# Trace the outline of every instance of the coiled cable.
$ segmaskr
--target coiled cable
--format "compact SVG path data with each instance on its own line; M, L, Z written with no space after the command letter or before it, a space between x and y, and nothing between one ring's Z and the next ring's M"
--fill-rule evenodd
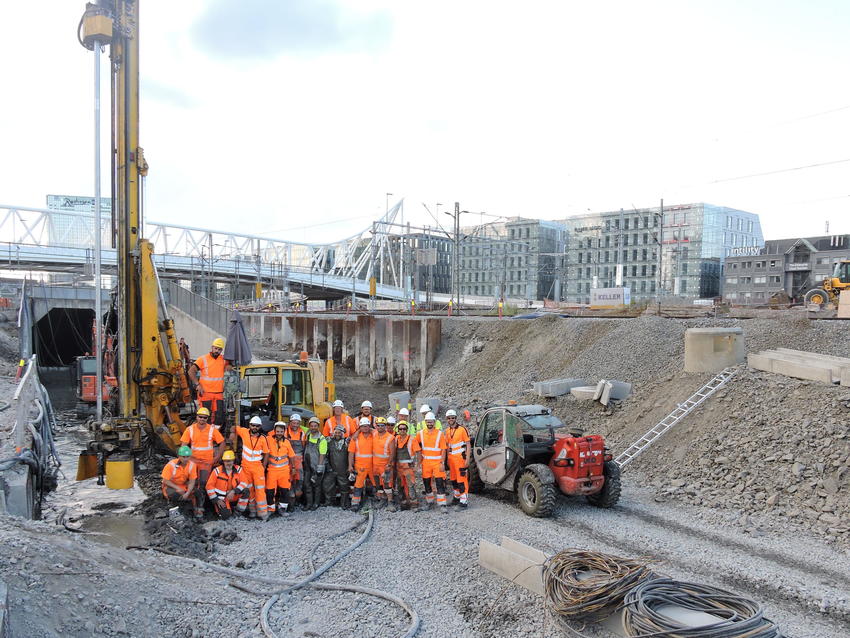
M762 606L756 602L731 592L712 586L674 580L669 578L659 578L643 582L629 591L624 598L623 626L627 636L637 638L781 638L782 634L775 624L764 616ZM665 607L672 605L696 612L702 612L716 617L718 621L698 626L694 626L675 619Z
M602 553L572 549L566 549L549 558L544 565L543 575L546 604L559 621L598 621L612 614L622 603L627 592L641 582L654 576L649 567L650 559L629 559Z

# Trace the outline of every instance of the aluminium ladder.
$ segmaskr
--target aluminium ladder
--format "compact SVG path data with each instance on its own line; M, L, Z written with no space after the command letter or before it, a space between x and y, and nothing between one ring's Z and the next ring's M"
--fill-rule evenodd
M620 468L624 467L638 456L692 411L728 382L739 370L733 367L728 367L719 373L692 395L684 402L680 404L668 415L648 431L627 449L616 457L614 461Z

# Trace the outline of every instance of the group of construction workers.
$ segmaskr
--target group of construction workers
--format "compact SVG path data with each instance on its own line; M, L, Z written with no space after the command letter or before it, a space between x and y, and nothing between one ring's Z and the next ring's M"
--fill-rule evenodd
M287 422L278 421L270 432L264 432L261 417L251 417L247 427L235 426L226 442L218 427L211 423L211 411L206 406L198 409L195 421L184 431L177 458L168 462L162 471L162 494L169 502L190 504L196 521L203 520L205 501L209 500L218 516L227 519L236 511L265 520L274 514L285 515L299 504L306 510L329 504L359 510L370 495L376 508L429 509L436 504L443 513L449 504L447 482L451 482L453 501L464 509L468 504L468 468L471 454L469 433L454 410L447 410L445 427L426 404L420 408L421 421L412 420L406 407L387 417L374 416L371 401L363 401L356 416L347 415L342 400L333 402L333 414L323 423L315 415L304 423L300 414L294 412ZM420 478L424 489L424 503L417 498L417 483ZM241 463L236 463L236 449L241 451Z

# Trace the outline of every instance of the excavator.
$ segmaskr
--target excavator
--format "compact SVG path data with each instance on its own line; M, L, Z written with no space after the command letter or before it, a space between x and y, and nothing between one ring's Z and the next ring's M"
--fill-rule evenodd
M153 243L141 237L143 217L142 194L148 167L139 139L139 0L104 0L88 4L78 26L78 39L85 48L108 47L111 73L112 187L114 241L118 269L114 312L118 322L114 338L115 380L118 396L117 409L100 421L88 420L91 439L79 459L77 481L98 476L98 483L117 490L131 486L137 456L154 446L174 454L195 408L179 344L153 259ZM304 352L297 362L262 362L242 367L226 381L225 394L230 396L233 409L228 412L226 428L259 413L273 421L293 412L328 417L334 397L332 362L308 360ZM110 462L115 466L116 481L110 482Z
M850 290L850 260L846 259L836 263L833 273L822 282L821 286L808 291L805 296L805 303L807 307L811 305L816 306L821 310L830 306L837 307L839 298L841 291Z

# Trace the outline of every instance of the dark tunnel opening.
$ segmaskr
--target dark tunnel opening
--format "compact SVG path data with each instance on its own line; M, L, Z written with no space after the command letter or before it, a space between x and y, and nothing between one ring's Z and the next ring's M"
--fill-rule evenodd
M52 367L57 366L68 366L74 364L76 357L92 352L92 329L95 313L92 309L53 308L37 322L33 330L35 350L40 366Z

